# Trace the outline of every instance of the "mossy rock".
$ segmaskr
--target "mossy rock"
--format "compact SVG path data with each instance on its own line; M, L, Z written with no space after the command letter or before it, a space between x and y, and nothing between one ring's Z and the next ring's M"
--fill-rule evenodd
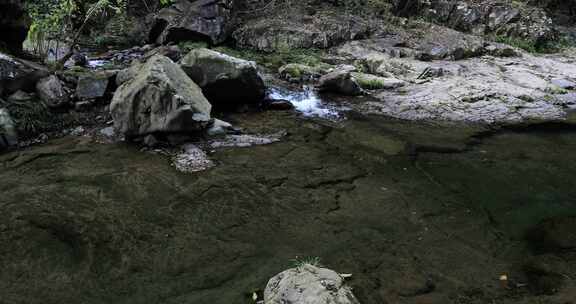
M399 79L395 78L382 77L370 74L360 73L354 72L350 74L362 88L368 90L391 89L395 89L404 86L405 82Z
M15 131L20 139L28 139L43 133L47 133L57 131L71 126L77 124L77 117L70 113L60 113L52 112L36 95L26 93L19 91L8 97L8 100L0 100L0 108L4 108L9 113L14 125Z
M281 78L287 80L291 82L307 82L312 81L320 77L320 74L312 67L302 64L293 63L282 66L278 71Z

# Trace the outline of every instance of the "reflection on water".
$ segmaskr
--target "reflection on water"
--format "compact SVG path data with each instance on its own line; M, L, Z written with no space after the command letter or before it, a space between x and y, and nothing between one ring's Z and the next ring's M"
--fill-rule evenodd
M346 110L346 108L340 108L324 103L311 86L306 86L300 91L294 91L278 88L271 88L269 92L269 97L272 99L286 100L293 104L297 111L303 113L303 115L313 117L320 117L328 119L337 119L341 118L341 111Z

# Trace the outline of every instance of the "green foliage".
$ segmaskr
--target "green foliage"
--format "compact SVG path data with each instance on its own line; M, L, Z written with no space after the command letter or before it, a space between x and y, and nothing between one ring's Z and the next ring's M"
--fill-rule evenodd
M126 4L127 6L126 0L115 0L113 3L113 0L98 0L98 1L90 5L84 17L84 22L89 21L97 15L106 13L107 11L111 11L116 14L121 15L126 11Z
M37 54L46 58L49 47L43 46L46 42L51 40L63 42L71 38L75 44L77 37L87 23L99 15L106 16L123 14L127 9L127 0L88 0L84 1L74 0L31 0L26 2L26 9L32 20L32 24L28 33L28 40L38 47L35 48L43 53Z
M115 42L113 37L105 35L99 35L94 37L93 38L93 42L94 46L101 48L112 44Z
M306 265L310 265L318 267L322 266L321 263L321 258L319 257L314 256L310 256L308 257L295 257L297 258L291 260L293 267L298 268L300 268Z
M559 38L555 40L548 41L541 43L531 40L516 37L500 36L494 36L493 40L497 42L507 44L524 50L531 53L552 53L561 51L576 46L576 42L568 37L564 36Z
M34 0L26 2L26 10L33 21L28 34L29 40L36 41L47 39L53 39L62 38L61 36L65 33L67 28L69 28L72 15L77 9L76 3L71 0Z
M545 91L550 94L557 95L561 95L568 94L569 92L568 90L561 88L557 86L553 86L546 88L546 90Z
M0 107L4 107L8 109L8 111L15 122L19 134L24 135L38 134L50 128L51 121L48 108L41 102L35 100L16 102L2 102L0 99Z
M310 74L313 72L311 68L305 65L293 64L294 65L289 65L284 69L284 73L288 75L292 78L298 79L302 77L302 75L307 73Z
M520 38L504 36L495 36L494 39L495 42L507 44L524 50L531 53L537 53L538 49L537 44L533 41Z
M543 52L548 53L559 52L572 48L576 48L576 39L573 38L566 35L559 38L557 40L548 42L542 46Z
M159 0L160 6L162 7L166 7L172 4L172 0Z
M359 73L353 73L354 78L363 89L370 90L376 90L381 89L385 87L385 81L380 77L372 75Z

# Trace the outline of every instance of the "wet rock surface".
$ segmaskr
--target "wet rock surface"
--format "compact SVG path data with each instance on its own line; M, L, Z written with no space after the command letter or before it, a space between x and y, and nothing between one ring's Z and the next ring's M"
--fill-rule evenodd
M408 120L433 120L466 121L493 124L506 124L530 121L559 120L565 119L567 111L575 101L570 96L571 85L576 76L576 65L572 62L553 56L537 56L517 51L520 57L486 55L488 48L477 40L459 33L454 34L460 36L465 40L453 40L454 45L448 53L427 58L423 61L422 54L430 54L425 51L435 34L430 32L430 36L422 38L419 44L395 37L351 42L337 49L338 54L348 57L371 74L396 79L400 85L394 90L377 91L371 95L376 99L359 105L354 105L356 109L368 113L381 114ZM455 50L459 50L463 54L477 54L470 58L454 55ZM372 83L367 76L364 82L368 85ZM473 45L468 44L467 40L475 41Z

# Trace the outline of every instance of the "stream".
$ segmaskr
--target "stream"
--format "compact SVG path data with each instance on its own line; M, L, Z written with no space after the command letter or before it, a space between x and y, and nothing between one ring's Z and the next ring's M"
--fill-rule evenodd
M322 100L322 99L312 86L304 86L302 89L297 91L285 89L278 87L271 88L269 94L269 98L273 99L289 101L297 111L308 117L318 117L328 119L337 120L343 117L342 112L350 109L339 106L335 106Z
M297 112L275 111L231 114L226 119L250 134L268 134L280 132L287 134L279 142L246 148L227 147L206 151L215 165L202 172L182 173L174 169L167 158L124 143L101 144L86 136L67 136L27 150L0 155L0 237L0 288L7 303L249 303L253 292L261 292L269 278L292 265L294 258L319 257L323 265L354 276L350 282L361 303L423 303L427 299L452 299L467 296L479 303L517 303L518 295L530 295L522 286L512 294L499 285L498 279L503 273L524 284L526 280L521 263L532 256L525 239L526 232L546 217L576 215L576 128L570 125L544 125L495 131L481 126L403 121L360 114L321 98L311 89L295 92L273 88L270 97L292 101Z

